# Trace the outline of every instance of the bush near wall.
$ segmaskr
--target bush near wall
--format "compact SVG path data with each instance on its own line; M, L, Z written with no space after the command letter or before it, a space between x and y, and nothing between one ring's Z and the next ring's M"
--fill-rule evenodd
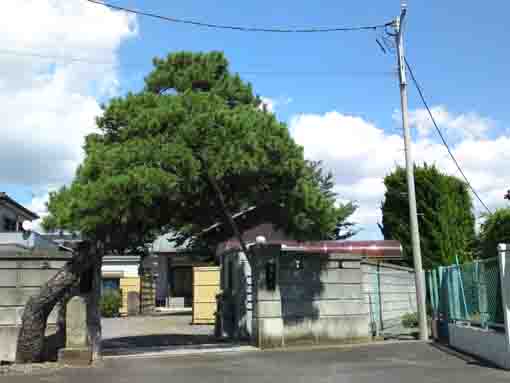
M103 294L101 298L100 305L101 315L104 317L115 317L119 316L119 312L122 305L122 297L120 292L116 290L106 290Z
M407 313L402 316L402 326L405 328L414 328L418 327L419 323L418 318L418 314L416 313Z

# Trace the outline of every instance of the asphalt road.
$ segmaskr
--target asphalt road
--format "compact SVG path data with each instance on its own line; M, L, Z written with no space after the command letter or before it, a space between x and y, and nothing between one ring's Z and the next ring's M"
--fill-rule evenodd
M510 373L478 363L469 359L462 359L438 349L431 344L415 342L325 349L305 350L265 351L235 354L209 354L198 356L188 356L145 359L113 359L104 361L103 366L91 368L69 368L28 376L0 376L0 382L19 383L45 382L64 383L136 383L177 382L196 383L209 382L228 383L232 382L259 383L341 382L345 383L450 382L474 383L485 382L510 382Z

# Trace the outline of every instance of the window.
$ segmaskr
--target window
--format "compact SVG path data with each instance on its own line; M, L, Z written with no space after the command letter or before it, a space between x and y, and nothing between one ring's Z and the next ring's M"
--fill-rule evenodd
M102 280L102 290L103 292L107 290L119 290L120 288L120 282L119 278L106 278Z
M15 232L16 230L16 220L15 220L5 217L4 220L4 231L9 232Z

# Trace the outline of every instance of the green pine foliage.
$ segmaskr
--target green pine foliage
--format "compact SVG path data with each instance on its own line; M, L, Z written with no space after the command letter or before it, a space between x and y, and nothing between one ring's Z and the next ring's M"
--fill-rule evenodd
M422 166L415 166L415 176L416 196L423 267L427 269L439 265L449 265L455 262L456 254L462 262L471 259L473 255L473 247L475 243L475 220L471 197L466 184L455 177L441 173L436 167L426 165ZM406 175L404 168L397 167L393 172L385 177L384 182L386 187L385 198L381 206L383 218L382 224L380 228L385 239L395 239L400 241L404 250L405 261L408 265L413 266L410 234L409 215Z
M357 207L353 204L337 205L331 175L323 170L321 164L305 161L301 147L293 141L286 126L262 108L260 98L254 94L251 86L229 71L228 62L221 52L199 53L182 52L171 54L165 59L154 59L154 69L145 79L145 89L111 100L96 123L101 133L88 136L84 147L86 156L71 185L51 194L48 206L50 214L43 222L47 229L64 228L81 232L84 236L104 241L111 250L122 252L126 249L139 250L159 233L171 229L187 237L222 219L222 214L204 175L208 172L215 178L224 194L230 211L235 212L250 206L269 202L286 212L280 226L298 239L346 238L353 234L353 224L347 220ZM206 170L200 158L206 158Z

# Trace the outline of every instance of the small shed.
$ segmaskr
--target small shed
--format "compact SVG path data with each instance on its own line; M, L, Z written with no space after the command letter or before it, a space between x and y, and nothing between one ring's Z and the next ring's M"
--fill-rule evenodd
M354 342L371 339L373 334L371 309L364 286L363 261L377 262L402 259L401 244L396 241L329 241L305 243L286 241L251 245L248 256L241 251L237 242L229 241L220 255L221 265L221 292L218 304L218 314L217 333L225 337L248 340L260 348L277 347L302 343L320 344Z

